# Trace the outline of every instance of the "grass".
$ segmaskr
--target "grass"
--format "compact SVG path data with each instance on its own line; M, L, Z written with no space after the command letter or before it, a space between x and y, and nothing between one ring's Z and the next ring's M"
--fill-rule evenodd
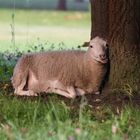
M79 12L69 11L65 12L61 11L57 11L37 10L24 10L16 9L15 12L15 18L16 24L19 24L24 25L28 24L34 26L32 25L47 26L60 26L75 27L79 26L77 27L89 26L90 18L89 20L90 16L89 12ZM0 9L0 13L1 17L2 18L1 23L10 23L11 21L11 16L14 12L13 10L7 9Z
M88 40L89 28L89 22L90 20L89 13L69 12L44 11L16 10L15 12L14 25L11 17L14 11L5 9L0 9L0 49L0 140L64 140L134 140L139 140L140 136L140 108L132 106L131 99L129 105L124 105L121 110L116 107L117 113L115 113L109 105L102 105L98 103L91 105L85 97L80 98L73 101L60 98L55 95L50 95L42 97L40 96L35 98L17 97L12 96L13 91L9 83L3 83L4 81L8 81L12 75L13 68L17 59L23 52L28 50L33 51L40 51L46 49L76 48L76 46ZM130 87L126 87L120 92L126 93L129 98L132 98ZM11 37L12 31L10 25L12 23L15 35L15 48L11 41L12 35ZM112 93L113 99L117 100L120 95ZM6 52L5 50L11 50ZM116 89L114 92L117 93Z
M72 48L72 47L76 48L76 47L84 42L89 40L90 30L90 16L89 12L62 12L50 11L28 10L14 10L16 11L5 9L0 9L0 31L1 29L0 36L0 51L3 51L11 49L13 45L11 42L12 36L12 30L10 24L16 29L14 30L15 36L15 41L16 47L17 47L21 50L27 50L29 47L34 45L40 41L40 42L44 43L48 42L51 44L55 44L56 47L60 45L58 44L64 42L66 48ZM13 13L15 15L12 19L12 17ZM13 19L14 17L14 26L13 23Z
M91 108L87 103L83 102L79 103L79 107L75 110L73 110L72 104L69 106L55 96L49 96L45 102L43 98L39 97L35 99L21 98L14 97L2 95L0 97L0 107L1 105L0 112L1 112L0 117L0 135L1 135L0 139L3 140L9 139L12 140L16 139L25 140L39 140L44 139L49 140L86 140L84 139L91 140L111 140L109 139L116 140L127 140L125 139L134 140L139 140L140 134L140 118L139 120L140 111L138 108L134 108L130 106L125 107L118 115L114 115L114 114L109 107L100 107L93 115ZM99 119L100 118L101 115L103 119ZM105 117L104 114L108 114Z

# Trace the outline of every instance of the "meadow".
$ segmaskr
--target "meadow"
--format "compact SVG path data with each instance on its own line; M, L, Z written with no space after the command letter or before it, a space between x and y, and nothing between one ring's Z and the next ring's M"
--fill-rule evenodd
M14 49L14 47L18 48L20 50L27 50L32 46L36 45L40 43L44 44L44 46L49 48L51 46L47 46L54 44L57 49L61 46L58 46L62 44L64 45L61 47L70 48L75 48L79 45L83 43L84 41L88 41L90 37L90 16L89 12L82 12L84 13L76 12L63 12L53 11L25 10L12 10L0 9L0 19L1 17L0 24L0 49L1 51L9 49ZM16 44L11 44L14 37L15 43Z
M47 50L62 49L75 49L85 41L88 41L90 37L90 16L89 12L69 12L25 10L16 10L0 9L0 82L0 140L73 140L140 140L140 103L139 101L140 97L131 92L131 88L128 86L123 89L115 89L106 94L98 95L91 95L75 98L77 99L71 100L54 94L46 95L40 95L37 97L18 97L13 95L13 90L10 81L10 77L12 76L13 68L18 58L24 53L29 52L27 51L35 52Z

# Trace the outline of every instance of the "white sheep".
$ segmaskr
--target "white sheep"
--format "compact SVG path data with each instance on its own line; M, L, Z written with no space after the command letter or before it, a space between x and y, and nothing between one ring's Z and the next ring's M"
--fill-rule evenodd
M15 90L15 94L19 95L34 96L41 92L50 93L56 93L64 96L69 98L73 98L78 95L83 95L89 93L99 93L101 89L102 83L104 79L108 69L108 58L107 51L108 49L106 41L99 37L96 37L90 41L87 51L76 50L68 51L51 51L40 53L35 53L23 55L19 60L15 66L13 75L12 79L12 83Z

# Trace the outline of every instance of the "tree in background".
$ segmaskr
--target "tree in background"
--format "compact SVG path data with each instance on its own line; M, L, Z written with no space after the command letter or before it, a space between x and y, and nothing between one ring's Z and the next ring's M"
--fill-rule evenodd
M132 87L134 90L138 91L140 87L140 0L90 0L91 4L91 19L92 23L91 34L91 38L98 36L108 39L110 47L111 70L110 73L110 83L113 89L114 88L120 88L124 87L128 88Z
M60 10L66 10L67 9L66 6L66 0L58 0L58 4L57 9Z

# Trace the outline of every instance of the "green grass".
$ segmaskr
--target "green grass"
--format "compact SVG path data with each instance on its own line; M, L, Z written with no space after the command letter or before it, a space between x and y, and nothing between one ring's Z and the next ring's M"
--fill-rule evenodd
M0 139L3 140L9 139L12 140L18 139L23 140L43 140L41 139L48 140L86 140L84 139L91 140L124 140L126 137L130 140L139 140L140 136L140 120L139 118L140 114L140 110L136 108L129 106L125 107L118 115L114 115L109 107L100 107L93 115L91 107L87 103L83 102L79 103L79 107L74 111L72 106L67 106L63 101L59 99L55 96L49 96L47 101L44 101L42 97L34 99L20 98L1 95L0 98L0 107L1 105L0 112Z
M28 24L31 25L48 26L59 26L76 27L80 27L89 26L90 20L90 16L89 12L83 12L65 11L67 12L60 11L56 11L38 10L20 10L20 9L13 11L15 10L4 9L0 9L1 23L11 23L11 17L15 12L15 18L16 24L24 25Z
M49 42L50 44L54 44L57 49L59 45L59 43L63 42L64 43L66 48L70 48L74 47L75 48L79 45L81 45L84 41L88 41L90 37L89 38L90 32L90 13L88 12L63 12L53 11L25 10L15 10L15 12L12 10L4 9L0 9L0 31L1 29L0 36L0 51L3 51L11 49L13 45L11 41L12 37L12 30L11 25L14 26L15 31L14 29L16 47L17 47L21 50L26 50L31 46L36 45L34 44L38 43L38 38L41 43L44 43ZM14 15L13 17L12 19L12 15ZM13 24L13 20L14 18L14 22Z

